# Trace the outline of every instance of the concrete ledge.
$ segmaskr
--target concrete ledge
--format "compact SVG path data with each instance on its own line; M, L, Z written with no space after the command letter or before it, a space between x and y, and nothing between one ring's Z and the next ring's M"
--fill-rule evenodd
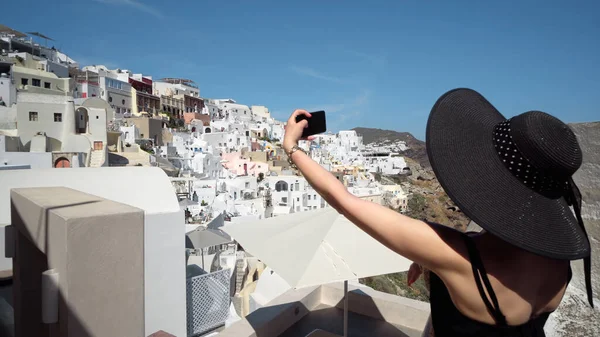
M293 289L276 298L266 306L258 309L250 314L244 319L235 323L221 332L218 336L229 337L253 337L257 336L264 337L274 337L278 336L294 324L300 320L312 310L321 304L321 287L310 287L295 290Z
M249 337L253 336L268 337L276 337L282 335L285 331L286 336L290 334L290 328L300 323L303 328L314 325L312 331L323 327L318 324L320 318L310 319L316 313L325 309L332 308L343 309L343 284L336 283L307 288L290 290L249 315L244 319L221 331L219 335L229 337ZM401 330L411 331L410 336L422 333L430 314L430 309L427 303L376 291L366 287L358 287L350 285L349 300L349 313L357 314L367 320L371 319L375 325L383 322L388 323L388 332L390 324L401 329L397 330L397 335L407 336ZM336 314L331 310L320 315L335 319Z
M430 314L430 307L428 303L377 291L367 287L357 287L349 284L349 311L393 324L403 326L412 329L423 330L426 324ZM332 283L323 286L321 291L323 304L337 307L343 310L343 283Z

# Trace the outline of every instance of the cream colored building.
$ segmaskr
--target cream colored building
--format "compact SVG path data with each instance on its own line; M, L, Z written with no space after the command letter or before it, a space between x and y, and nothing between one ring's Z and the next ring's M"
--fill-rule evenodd
M74 83L72 79L68 78L60 78L52 73L37 69L35 69L14 65L12 69L13 80L17 89L17 92L25 92L37 94L44 94L55 95L72 96L74 87Z
M134 117L126 119L126 123L130 125L135 125L139 130L139 139L151 139L155 146L163 146L163 137L162 130L163 120L159 119L143 117Z
M270 113L267 107L263 106L251 106L251 112L255 117L258 120L263 120L265 121L271 117Z

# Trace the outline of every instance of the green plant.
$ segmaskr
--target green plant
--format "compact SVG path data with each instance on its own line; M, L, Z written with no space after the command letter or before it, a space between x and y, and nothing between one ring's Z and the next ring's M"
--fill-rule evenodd
M426 204L426 198L422 195L418 193L414 193L408 198L407 209L408 207L407 216L417 219L424 219L426 216L425 210Z
M201 201L201 206L206 206L209 204L204 200Z
M407 284L407 272L399 272L401 273L396 273L371 277L358 280L363 284L367 285L375 290L391 294L405 297L426 302L429 302L429 298L427 288L423 276L421 276L410 288Z

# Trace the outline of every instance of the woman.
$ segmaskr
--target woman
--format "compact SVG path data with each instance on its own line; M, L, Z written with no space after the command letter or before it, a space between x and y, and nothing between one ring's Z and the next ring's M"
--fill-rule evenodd
M283 146L291 161L313 187L331 206L384 245L432 272L430 299L432 320L435 336L544 336L543 327L549 315L560 303L571 277L570 260L585 259L586 284L589 302L593 307L590 277L590 245L580 214L581 196L571 177L581 165L581 151L573 132L561 121L543 112L527 112L507 120L480 93L467 89L457 89L444 94L435 104L429 117L426 133L427 152L433 169L442 187L462 211L484 229L483 233L472 237L446 227L410 218L377 204L355 197L331 174L314 161L296 145L310 120L310 113L298 109L288 119ZM296 123L296 116L305 114L308 119Z

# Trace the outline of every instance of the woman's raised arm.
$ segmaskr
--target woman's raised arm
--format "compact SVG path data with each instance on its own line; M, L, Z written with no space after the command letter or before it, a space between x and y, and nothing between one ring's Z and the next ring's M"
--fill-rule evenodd
M381 205L361 199L349 193L345 186L331 174L302 151L294 151L291 155L292 160L312 187L335 209L374 238L395 252L436 272L455 269L464 259L460 253L453 249L460 240L458 233L441 226L431 226L425 222L408 217ZM296 123L296 116L303 114L310 118L310 114L303 110L296 110L291 116L287 123L283 147L288 155L300 138L303 130L309 123L305 120Z

